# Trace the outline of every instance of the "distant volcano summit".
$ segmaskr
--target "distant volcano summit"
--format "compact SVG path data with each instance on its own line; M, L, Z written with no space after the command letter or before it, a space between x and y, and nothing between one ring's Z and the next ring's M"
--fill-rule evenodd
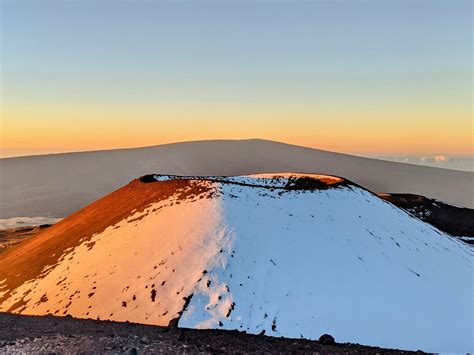
M134 181L66 218L37 236L4 253L0 261L0 310L24 314L44 315L49 314L163 325L174 323L180 327L232 329L265 335L316 339L325 332L331 334L340 342L353 342L386 347L438 352L447 351L472 351L472 249L348 180L334 176L286 173L253 175L234 177L188 177L148 175Z

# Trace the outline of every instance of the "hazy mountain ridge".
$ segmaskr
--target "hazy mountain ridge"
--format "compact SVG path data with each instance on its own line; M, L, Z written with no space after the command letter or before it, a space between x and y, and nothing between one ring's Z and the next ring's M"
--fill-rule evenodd
M64 217L122 186L137 177L151 172L181 175L210 176L227 176L252 174L264 172L274 173L289 171L324 174L342 176L374 192L411 193L437 199L456 206L474 208L474 202L469 192L473 190L474 173L418 166L358 157L263 140L224 141L201 141L178 143L144 148L62 154L0 159L0 168L2 175L0 181L0 218L9 218L22 216L33 217Z

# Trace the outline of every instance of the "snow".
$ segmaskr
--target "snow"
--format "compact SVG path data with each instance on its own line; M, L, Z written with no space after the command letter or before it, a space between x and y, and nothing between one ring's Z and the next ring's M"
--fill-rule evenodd
M155 175L157 174L153 175L153 178L157 181L165 181L170 180L174 178L175 178L175 177L168 175Z
M407 209L409 212L413 214L422 219L430 216L433 213L430 211L425 209L424 207L420 206L418 207L416 207Z
M12 296L0 305L0 310L6 310L27 295L27 308L19 313L34 314L51 314L61 315L70 314L78 317L107 319L152 324L168 324L184 306L183 297L190 293L195 282L201 275L208 261L213 258L221 244L217 241L224 235L215 232L220 215L218 200L203 200L181 205L180 208L164 208L175 202L171 199L151 206L143 212L134 214L117 225L111 226L101 233L94 236L91 240L65 252L58 266L47 266L44 271L45 276L30 281L15 290ZM149 213L154 209L160 209L160 212L139 221L133 221ZM155 302L151 302L152 289L157 291ZM41 302L43 295L47 295L47 301ZM4 291L0 282L0 297Z
M179 325L184 327L238 329L257 334L263 331L268 335L317 339L323 333L333 334L338 341L429 351L469 351L472 347L472 292L469 281L472 277L472 256L457 242L421 222L390 206L364 190L343 188L330 191L286 194L276 199L270 193L255 199L255 192L231 185L223 185L223 204L227 223L233 227L233 244L226 264L211 270L202 281ZM228 310L219 307L230 302L236 304L228 319L224 316ZM217 289L201 287L209 279ZM216 303L216 292L220 293L222 301ZM222 285L226 285L230 291L222 293ZM453 260L447 264L441 261L446 257ZM228 195L239 195L238 199L229 198ZM260 213L245 213L256 210Z
M316 339L325 332L333 335L338 342L354 342L376 346L435 352L473 352L472 336L473 318L472 269L473 251L465 245L359 187L342 185L320 190L283 190L294 175L226 177L209 177L199 182L215 189L214 197L179 200L175 197L153 204L64 253L59 264L46 267L41 276L18 287L0 306L0 310L7 310L23 299L15 312L26 314L70 314L77 317L106 319L164 325L179 315L190 296L190 300L178 323L179 327L235 329L257 334ZM0 284L0 297L9 291L2 280ZM156 176L159 181L177 178ZM312 176L325 180L328 176Z
M333 184L344 181L344 179L337 177L328 175L314 174L290 173L273 173L271 174L254 174L242 176L220 177L211 176L205 177L192 176L160 175L156 174L152 176L156 181L160 182L169 180L196 179L215 182L228 183L232 183L244 185L274 188L283 188L294 185L297 179L304 178L308 178L322 181L328 184Z

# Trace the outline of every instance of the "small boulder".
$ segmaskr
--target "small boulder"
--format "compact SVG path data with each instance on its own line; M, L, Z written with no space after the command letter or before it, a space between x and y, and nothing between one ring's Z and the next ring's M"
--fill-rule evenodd
M319 343L325 345L331 345L335 344L335 340L334 337L328 334L323 334L319 339Z

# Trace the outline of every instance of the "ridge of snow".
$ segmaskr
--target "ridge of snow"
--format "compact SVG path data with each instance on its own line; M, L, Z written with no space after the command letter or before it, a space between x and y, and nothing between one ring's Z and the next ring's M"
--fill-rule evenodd
M209 181L223 183L234 183L261 187L284 188L291 187L294 182L299 179L309 179L318 180L329 185L345 181L344 179L336 176L316 174L292 173L264 173L262 174L255 174L239 176L222 177L218 176L190 176L164 175L154 174L153 178L158 182L173 180L194 180Z

